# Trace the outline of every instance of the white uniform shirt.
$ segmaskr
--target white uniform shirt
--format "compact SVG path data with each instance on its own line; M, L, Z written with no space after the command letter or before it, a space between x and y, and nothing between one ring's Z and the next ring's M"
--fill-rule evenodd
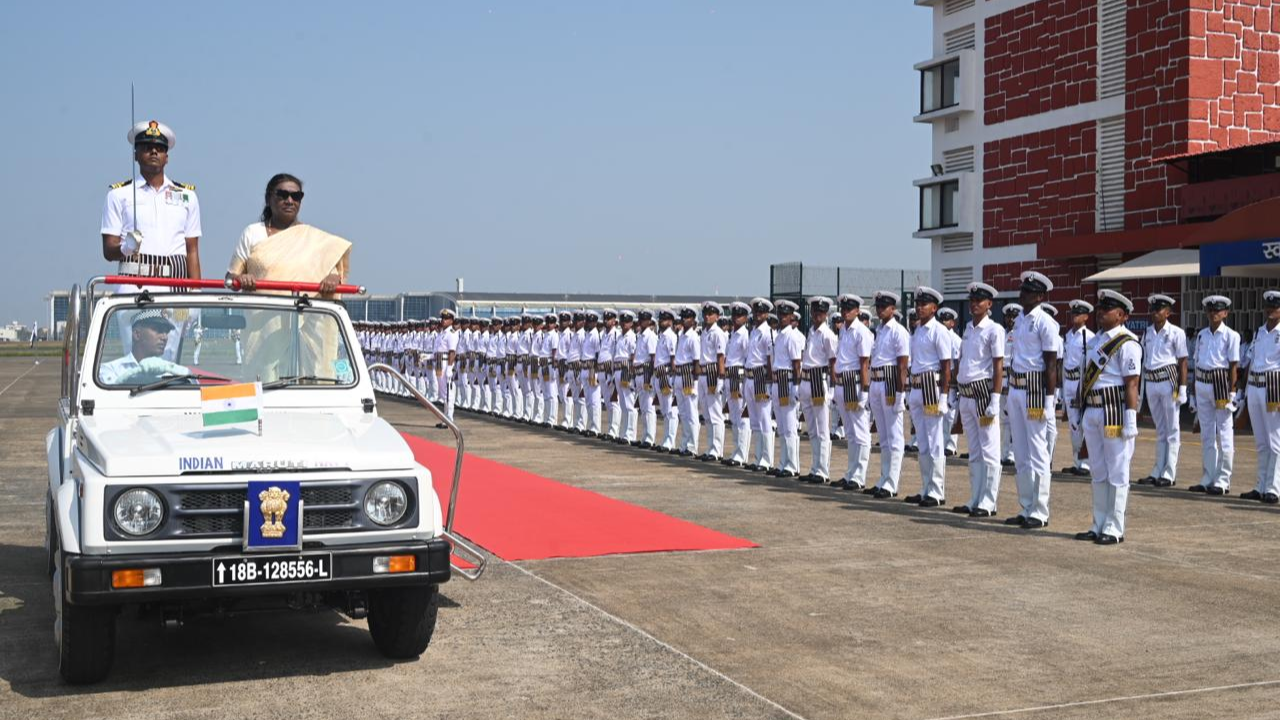
M459 335L458 331L452 327L439 331L436 342L435 351L438 355L443 355L446 362L448 352L453 351L456 353L459 342Z
M655 362L657 366L668 366L676 355L676 351L678 344L678 337L672 328L667 328L659 335L655 350Z
M1204 370L1228 368L1231 362L1240 362L1240 337L1238 333L1223 323L1215 334L1208 325L1201 329L1197 335L1196 348L1196 369Z
M912 374L939 370L943 360L951 361L952 352L952 342L949 336L951 331L934 317L929 322L918 325L910 339L910 370Z
M1157 330L1153 324L1147 327L1142 338L1144 369L1151 370L1175 364L1180 360L1188 357L1187 337L1184 330L1167 321L1163 329Z
M616 325L614 328L607 330L601 332L596 355L597 362L602 364L611 362L613 359L618 333Z
M542 348L543 357L551 359L558 358L559 354L560 340L560 333L557 331L544 332Z
M827 323L823 323L816 328L811 326L808 332L802 359L802 368L829 367L829 363L835 359L837 353L838 339Z
M1096 333L1085 327L1078 330L1074 328L1068 330L1063 341L1063 369L1072 370L1080 369L1084 362L1087 344L1091 341Z
M766 323L761 323L751 330L746 361L746 367L751 369L768 366L772 353L775 336L774 330Z
M1142 350L1136 336L1122 325L1105 332L1099 333L1089 342L1087 356L1091 363L1102 365L1105 357L1101 352L1102 348L1115 337L1124 334L1131 336L1134 341L1125 343L1113 353L1110 359L1105 361L1102 371L1093 385L1093 389L1119 386L1124 384L1124 378L1140 374L1142 363Z
M874 341L874 335L862 322L854 322L841 329L838 341L836 357L836 372L841 373L860 370L862 358L870 358Z
M601 337L599 328L593 328L589 330L584 330L583 339L580 350L582 360L587 361L595 361L601 345Z
M1259 373L1280 370L1280 323L1275 329L1268 330L1265 324L1257 330L1251 345L1251 358L1249 371Z
M1043 353L1058 353L1059 332L1060 328L1057 322L1038 306L1029 312L1025 312L1016 319L1012 339L1012 349L1009 354L1011 370L1021 373L1046 370Z
M141 370L141 365L131 353L116 360L101 364L98 370L98 377L101 383L108 385L114 385L123 383L133 375Z
M655 358L658 342L658 335L651 326L643 330L637 339L635 351L635 365L646 365Z
M871 367L875 368L892 365L896 366L899 357L905 357L910 355L910 338L906 329L895 319L891 319L889 322L882 324L875 336L871 358Z
M632 355L636 354L636 336L633 330L629 330L625 332L619 332L615 340L613 362L620 362L630 364Z
M716 364L718 360L718 356L726 354L729 336L726 332L717 325L713 325L702 332L700 340L700 362L705 365Z
M981 379L994 377L994 358L1005 358L1006 340L1004 327L987 316L977 324L969 323L965 328L956 380L961 383L970 383Z
M186 254L186 237L198 238L202 235L199 205L195 192L176 185L165 175L161 189L152 188L142 176L138 174L130 185L111 189L106 196L102 215L101 234L122 236L135 229L134 190L136 185L136 228L143 234L139 252L148 255L166 256Z
M743 367L746 362L751 333L746 323L730 333L725 353L727 367Z
M675 354L675 361L678 366L697 362L700 354L700 343L698 330L695 326L678 334Z
M583 330L570 328L566 333L561 345L561 349L566 360L570 362L576 362L580 360L583 335Z
M776 334L772 353L774 370L789 370L793 369L794 361L802 359L804 352L806 339L804 335L795 328L788 324Z

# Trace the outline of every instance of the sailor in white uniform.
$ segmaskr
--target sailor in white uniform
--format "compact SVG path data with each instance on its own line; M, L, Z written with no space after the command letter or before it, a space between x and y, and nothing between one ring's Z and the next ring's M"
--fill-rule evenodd
M699 332L696 326L697 312L694 308L686 306L678 310L682 326L678 335L673 369L676 379L676 394L679 410L679 418L684 431L678 454L687 457L697 455L700 427L698 388L699 361L701 352Z
M752 402L746 378L746 363L751 341L751 330L748 324L752 309L745 303L736 300L729 307L732 324L728 339L725 356L728 394L727 398L728 416L734 444L734 453L721 462L727 466L740 467L747 463L753 435L751 422L747 416L747 407Z
M948 401L952 379L951 359L953 352L950 330L936 319L936 312L943 299L941 292L925 286L916 287L915 296L918 323L910 338L910 390L908 404L917 433L919 462L923 488L920 494L906 497L904 501L924 507L936 507L945 504L945 436L949 429L943 425L948 413Z
M702 304L703 326L699 341L697 393L699 399L698 410L706 421L707 433L707 452L698 456L698 460L706 462L719 461L723 455L725 430L723 405L719 393L725 374L725 358L728 342L728 334L718 325L722 309L717 302L707 301Z
M953 347L951 361L953 380L948 401L948 412L944 420L944 431L946 435L945 450L945 457L951 457L957 455L959 434L953 431L958 427L959 412L958 385L953 379L957 368L962 341L961 335L957 332L958 314L954 309L947 307L939 307L936 317L949 331Z
M996 516L1002 467L999 455L1001 402L1004 380L1005 331L1002 325L991 319L991 308L997 291L993 286L976 281L968 286L971 321L965 328L956 374L961 420L969 450L969 468L971 491L968 502L951 510L979 518Z
M1142 335L1144 395L1155 426L1156 443L1154 465L1149 475L1139 480L1139 484L1149 483L1154 487L1170 487L1176 484L1178 459L1180 451L1180 408L1188 402L1188 345L1186 331L1169 321L1176 300L1165 294L1154 294L1147 297L1152 321Z
M1062 469L1063 473L1079 476L1090 475L1090 464L1087 457L1082 457L1083 435L1083 398L1079 397L1080 380L1085 366L1086 347L1095 334L1086 325L1094 310L1093 305L1077 298L1069 303L1069 310L1071 326L1063 339L1062 370L1062 400L1070 434L1073 462L1071 466Z
M1262 295L1266 313L1266 323L1256 331L1251 347L1251 360L1248 371L1247 388L1247 404L1257 452L1258 479L1254 489L1241 495L1241 499L1256 500L1273 505L1280 502L1280 290L1269 290Z
M751 301L753 324L749 337L745 367L747 382L748 413L752 432L752 450L746 468L755 471L767 471L772 470L775 436L772 420L771 394L772 378L772 353L776 333L767 321L774 308L773 302L758 296Z
M655 399L658 387L655 364L658 342L658 335L654 328L654 314L652 310L642 309L636 313L640 330L637 336L633 364L633 388L638 399L638 439L632 445L644 449L653 449L656 437L656 414Z
M597 365L601 342L601 334L598 327L599 313L590 309L585 315L584 331L581 352L583 368L580 373L580 384L584 389L584 399L580 414L585 418L585 425L581 427L580 434L592 438L597 437L601 431L601 391L597 369Z
M874 342L874 335L864 322L860 321L862 298L853 294L842 294L836 300L844 321L838 339L835 366L835 406L842 419L847 441L847 460L845 474L832 486L847 490L865 490L871 445L869 394L871 379L870 361Z
M802 356L799 395L800 410L805 419L811 450L810 469L803 479L814 484L830 483L831 430L830 407L833 396L832 385L838 347L838 339L827 323L833 301L825 296L816 296L808 299L810 314L810 323Z
M676 316L675 311L665 308L658 312L660 330L654 356L655 364L655 380L657 388L660 413L664 420L664 434L661 442L656 442L653 450L664 453L676 452L679 426L679 417L677 393L677 375L675 359L679 343L679 337L673 327Z
M632 310L623 310L619 312L620 327L615 340L613 362L615 367L613 380L617 395L619 425L615 441L618 445L635 443L637 430L636 386L633 369L633 365L636 352L637 338L634 329L636 317Z
M456 398L455 387L455 367L458 343L458 334L453 325L456 315L453 310L446 308L440 312L441 329L437 337L435 352L437 362L436 373L438 388L438 396L445 406L444 411L449 420L453 421ZM438 423L437 428L445 428L444 423Z
M805 336L794 327L793 318L799 307L790 301L781 300L775 305L780 323L772 351L773 367L772 402L781 449L778 467L768 471L769 475L782 478L799 478L798 463L799 459L798 392L801 373L801 364L805 343Z
M1007 357L1010 366L1009 415L1016 466L1020 513L1004 522L1027 529L1043 528L1048 524L1051 480L1050 452L1056 400L1059 326L1040 306L1053 286L1047 276L1035 271L1022 272L1019 302L1025 310L1016 320L1013 332L1012 351Z
M1200 482L1190 487L1190 491L1220 496L1228 494L1234 462L1234 414L1241 396L1236 392L1238 365L1241 359L1239 334L1225 323L1231 304L1230 298L1219 295L1210 295L1202 301L1209 325L1202 328L1196 337L1195 366L1196 401L1193 407L1200 425L1202 446L1202 477Z
M897 497L904 447L904 416L909 377L910 335L896 317L896 307L900 299L896 293L881 290L875 294L876 313L881 322L876 334L870 361L871 371L870 404L880 444L881 470L878 482L863 491L878 499Z
M1001 464L1004 468L1015 466L1008 410L1008 383L1006 378L1005 387L1006 391L1001 398L1001 448L1000 452ZM1003 325L1005 332L1005 358L1008 359L1012 350L1012 342L1013 330L1017 317L1021 315L1023 309L1015 301L1003 306L1001 313L998 319ZM1006 361L1006 376L1008 368Z
M1086 355L1086 366L1081 382L1086 407L1083 419L1085 436L1091 463L1093 506L1093 523L1090 530L1076 535L1078 540L1089 540L1102 545L1113 545L1124 541L1125 519L1130 480L1130 466L1137 434L1138 387L1142 364L1142 348L1136 337L1124 325L1133 308L1132 301L1119 293L1105 289L1098 292L1099 333L1090 341Z

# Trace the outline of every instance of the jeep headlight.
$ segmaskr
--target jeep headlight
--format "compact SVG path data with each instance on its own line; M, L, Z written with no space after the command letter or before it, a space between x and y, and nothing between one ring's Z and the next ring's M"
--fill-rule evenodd
M128 535L137 536L147 535L159 527L164 517L164 505L156 493L144 488L133 488L122 493L115 501L113 513L117 527Z
M370 487L365 496L364 509L367 516L375 523L386 526L394 524L403 518L409 507L408 498L405 490L399 483L392 481L380 481Z

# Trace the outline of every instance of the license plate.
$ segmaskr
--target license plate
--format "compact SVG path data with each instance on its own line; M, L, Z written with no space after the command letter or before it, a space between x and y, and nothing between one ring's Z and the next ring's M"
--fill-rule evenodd
M211 561L212 583L214 587L313 581L327 581L332 579L332 554L258 556L228 559L215 559Z

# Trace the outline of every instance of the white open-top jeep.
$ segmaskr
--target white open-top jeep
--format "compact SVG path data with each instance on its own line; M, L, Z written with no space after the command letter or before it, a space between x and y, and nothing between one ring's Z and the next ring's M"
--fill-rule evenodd
M60 673L69 682L94 682L111 669L117 613L128 604L173 625L199 613L322 606L367 619L374 644L389 658L413 658L425 651L436 624L436 589L456 571L469 579L480 576L486 557L446 526L430 472L417 462L401 434L379 416L370 371L385 372L401 380L423 406L442 416L389 366L367 366L343 305L298 294L242 294L213 281L148 280L148 289L119 284L117 292L94 299L95 291L120 278L95 278L85 294L73 287L66 327L59 423L48 435L47 538ZM449 504L456 502L463 449L461 432L450 422L458 448ZM466 558L468 568L451 567L451 554ZM316 287L282 283L296 292Z

